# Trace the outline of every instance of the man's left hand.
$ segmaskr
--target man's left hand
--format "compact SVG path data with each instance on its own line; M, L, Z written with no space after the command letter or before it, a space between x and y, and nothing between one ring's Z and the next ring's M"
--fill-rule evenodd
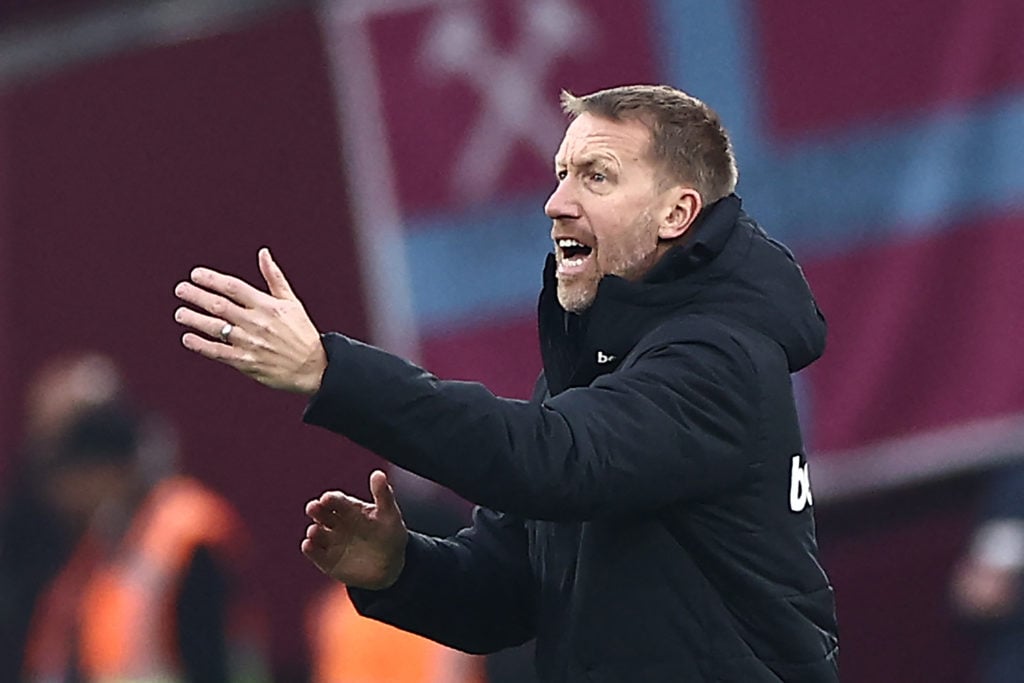
M195 331L183 334L182 345L207 358L220 361L270 387L311 395L319 389L327 361L318 331L268 250L264 248L259 251L259 268L269 290L268 294L235 277L200 267L193 269L190 282L181 282L175 288L176 297L207 313L201 313L186 307L179 307L175 312L175 320Z

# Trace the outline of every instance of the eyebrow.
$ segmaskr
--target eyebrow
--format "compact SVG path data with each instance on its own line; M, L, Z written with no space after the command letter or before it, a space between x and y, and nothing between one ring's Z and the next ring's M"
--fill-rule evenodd
M614 156L603 154L592 154L583 157L575 166L578 168L586 170L596 167L601 167L617 170L620 166L618 161ZM556 158L555 161L555 168L567 168L571 165L563 162Z

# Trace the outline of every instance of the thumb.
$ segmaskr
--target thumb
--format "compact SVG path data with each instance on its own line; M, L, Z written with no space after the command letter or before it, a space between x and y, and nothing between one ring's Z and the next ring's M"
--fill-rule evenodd
M283 272L273 259L268 248L264 247L259 250L258 258L260 271L268 287L269 291L274 297L283 299L298 300L295 295Z
M378 515L386 518L401 519L401 514L395 498L393 489L388 482L386 474L380 470L376 470L371 473L369 481L370 489L373 499L374 504L377 508Z

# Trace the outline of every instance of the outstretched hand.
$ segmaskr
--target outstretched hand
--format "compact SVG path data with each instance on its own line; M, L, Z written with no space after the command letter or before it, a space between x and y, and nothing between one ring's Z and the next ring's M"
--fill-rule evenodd
M301 545L302 552L325 574L349 586L377 590L389 587L397 580L404 566L406 545L408 533L385 473L377 469L370 476L369 480L373 503L368 503L338 491L329 491L306 504L306 513L314 522L306 529L306 536Z
M270 293L264 292L238 278L200 267L191 270L191 282L180 282L175 288L175 296L205 312L201 313L186 307L179 307L175 312L175 320L195 331L183 334L182 345L207 358L218 360L271 387L311 395L319 389L327 361L318 331L268 250L264 247L258 254L259 267Z

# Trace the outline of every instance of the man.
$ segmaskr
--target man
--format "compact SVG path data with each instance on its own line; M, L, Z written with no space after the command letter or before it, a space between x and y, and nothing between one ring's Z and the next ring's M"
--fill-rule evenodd
M319 336L267 249L258 256L268 295L231 276L198 267L176 295L207 313L179 307L175 319L212 339L190 332L183 336L185 348L224 362L268 385L311 395L304 419L343 434L396 464L440 483L478 504L472 527L443 540L406 532L384 473L371 473L372 504L332 491L306 505L311 523L301 549L323 571L347 585L359 612L470 652L492 652L536 637L536 665L543 681L836 681L837 638L832 590L816 558L812 499L789 375L815 360L823 350L825 325L799 268L740 208L732 146L716 115L699 100L666 86L628 86L579 97L563 94L563 106L572 119L554 161L558 184L546 205L555 252L548 259L538 313L544 369L531 402L500 399L477 384L443 381L396 357L338 334Z
M243 527L231 505L194 479L182 476L162 476L151 482L141 454L141 423L125 403L115 401L82 410L71 423L51 464L46 493L51 506L67 518L82 520L85 528L69 557L40 596L33 612L20 681L172 681L207 682L242 681L254 683L264 680L262 615L257 612L251 593L245 592L237 572L249 562Z
M115 401L123 391L122 376L112 360L98 353L78 352L51 358L30 376L24 402L24 438L13 459L13 475L0 498L0 681L19 681L29 624L37 597L64 563L84 528L84 519L58 514L46 493L55 473L52 465L68 427L85 411Z
M981 500L981 518L972 535L970 546L954 570L951 584L953 604L959 614L972 626L979 641L976 675L979 683L1010 683L1024 681L1024 596L1022 581L1024 574L1024 461L1018 460L997 468L988 474Z

